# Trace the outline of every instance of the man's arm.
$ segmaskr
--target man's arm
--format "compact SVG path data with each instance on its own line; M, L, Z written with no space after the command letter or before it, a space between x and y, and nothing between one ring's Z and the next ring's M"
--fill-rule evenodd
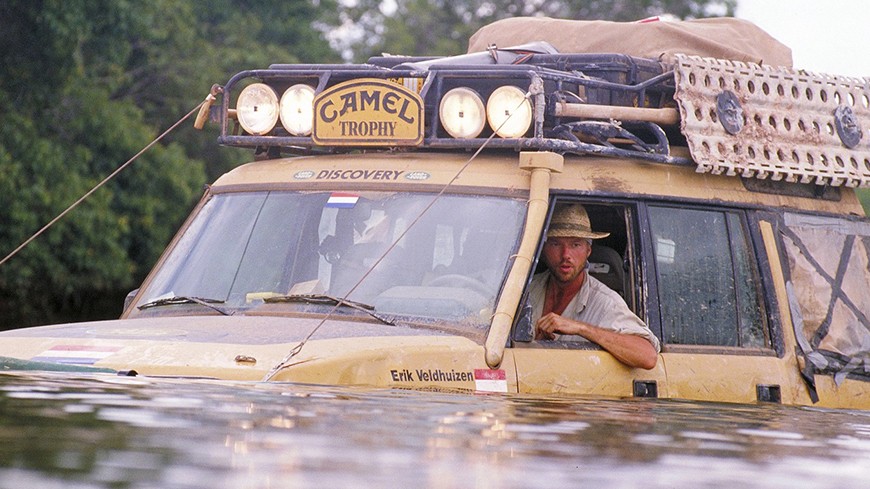
M579 335L599 345L614 356L617 360L630 367L644 368L648 370L654 368L657 362L657 352L651 343L643 337L631 334L624 334L590 325L584 322L568 319L554 313L550 313L540 318L536 325L537 330L542 333L543 338L553 339L555 333L575 335Z

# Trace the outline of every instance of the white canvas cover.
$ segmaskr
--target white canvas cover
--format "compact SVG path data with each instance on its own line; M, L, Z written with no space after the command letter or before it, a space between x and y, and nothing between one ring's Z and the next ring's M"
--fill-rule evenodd
M786 214L781 232L788 260L789 281L787 286L794 329L806 363L804 370L805 375L811 382L813 373L833 374L838 384L847 376L863 380L870 380L870 285L870 222L831 217Z
M517 17L497 21L481 28L470 38L468 53L484 51L491 45L506 48L535 41L547 41L562 53L617 53L663 61L672 65L674 55L678 53L776 66L792 67L792 50L752 23L744 20L729 17L698 19L682 21L622 22L556 19L544 17Z

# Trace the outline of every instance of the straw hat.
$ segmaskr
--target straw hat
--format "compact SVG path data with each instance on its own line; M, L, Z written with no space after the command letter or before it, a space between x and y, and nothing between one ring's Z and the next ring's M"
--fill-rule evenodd
M595 239L607 237L611 233L605 232L593 232L588 215L584 207L579 204L571 204L557 208L553 214L550 223L547 234L547 238L564 237L569 237Z

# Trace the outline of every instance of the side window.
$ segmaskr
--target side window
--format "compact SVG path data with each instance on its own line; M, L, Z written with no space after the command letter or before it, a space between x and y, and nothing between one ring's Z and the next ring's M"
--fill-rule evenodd
M586 270L589 275L614 291L625 301L631 311L644 321L646 315L642 300L645 295L641 290L640 263L635 258L638 249L639 235L636 231L636 207L630 203L583 201L562 197L556 197L551 213L560 206L572 204L582 204L588 216L592 232L608 235L593 240ZM513 335L514 341L523 342L532 341L534 334L534 322L542 315L543 302L531 299L531 291L536 287L532 284L527 287L527 296ZM579 337L567 335L553 345L562 348L586 348L591 343ZM539 248L533 277L528 278L533 284L535 279L548 270L544 256L545 237ZM538 347L542 346L549 347L541 343L535 343Z
M649 206L648 210L661 319L663 343L675 345L705 345L760 348L769 346L764 312L760 296L760 282L754 252L747 233L744 214L737 211L718 211L656 206Z

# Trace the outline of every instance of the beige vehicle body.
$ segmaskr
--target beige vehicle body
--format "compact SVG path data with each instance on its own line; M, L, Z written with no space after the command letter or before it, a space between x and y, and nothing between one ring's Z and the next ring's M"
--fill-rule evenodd
M554 66L519 72L522 82L506 82L514 74L483 75L501 64L499 56L529 55L523 51L479 53L495 62L464 58L457 73L433 60L377 61L359 68L275 66L238 75L225 86L217 117L222 125L221 143L255 147L261 157L222 176L209 189L118 320L38 327L0 333L0 356L23 368L83 368L144 375L442 390L617 397L654 397L742 403L767 402L870 410L870 227L853 187L870 185L870 123L867 82L681 55L666 63L619 57L631 69L615 74L583 75L599 84L549 77ZM539 256L550 214L557 204L579 201L588 209L594 229L612 233L595 245L588 272L615 290L663 343L655 369L631 369L589 341L535 341L526 292L533 275L544 268ZM500 136L494 122L471 136L454 137L448 109L431 109L452 89L486 79L473 88L483 101L502 84L521 87L530 120L518 136ZM277 95L303 81L313 89L313 130L296 135L289 114L259 134L242 104L233 93L252 79ZM649 91L607 94L608 102L589 103L617 85L645 85ZM639 66L660 66L662 71L632 79ZM555 137L554 118L571 137ZM555 95L571 89L578 100Z

